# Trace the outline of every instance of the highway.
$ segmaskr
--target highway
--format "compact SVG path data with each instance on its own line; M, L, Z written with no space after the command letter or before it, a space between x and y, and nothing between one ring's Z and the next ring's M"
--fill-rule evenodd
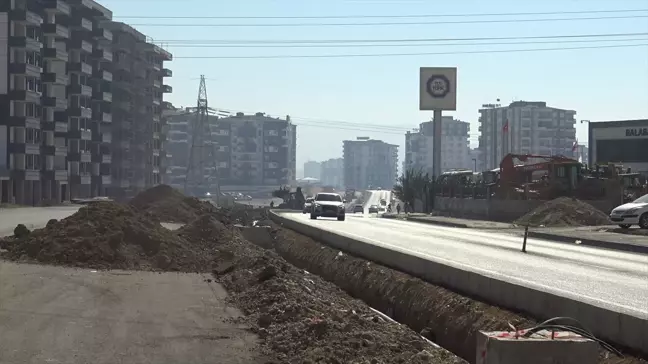
M361 241L399 251L494 278L590 303L600 307L648 319L648 256L573 245L569 245L534 239L528 239L527 254L520 252L522 242L520 237L498 232L436 226L392 219L384 219L364 214L349 214L344 222L322 218L313 221L306 216L296 213L282 213L282 215L299 222L335 232Z

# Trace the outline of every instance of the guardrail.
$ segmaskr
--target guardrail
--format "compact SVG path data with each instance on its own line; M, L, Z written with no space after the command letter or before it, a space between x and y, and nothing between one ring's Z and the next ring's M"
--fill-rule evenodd
M418 277L430 283L451 289L456 292L482 300L491 304L528 314L540 319L546 319L558 316L566 316L575 318L598 337L648 355L648 317L639 317L626 313L618 312L566 297L519 285L429 260L385 247L371 244L289 219L274 211L270 211L270 218L277 223L333 247L354 255Z

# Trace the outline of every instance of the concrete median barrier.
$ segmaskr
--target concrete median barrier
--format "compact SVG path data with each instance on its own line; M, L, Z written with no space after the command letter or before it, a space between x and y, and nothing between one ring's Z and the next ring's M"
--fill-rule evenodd
M648 315L620 312L611 309L580 301L574 297L563 296L492 277L485 273L478 273L445 263L430 260L388 247L372 244L347 236L288 219L279 212L273 212L269 215L273 221L302 234L345 252L415 276L433 284L448 288L458 293L475 298L491 304L530 315L539 319L546 319L559 316L566 316L575 318L598 337L644 355L648 355Z

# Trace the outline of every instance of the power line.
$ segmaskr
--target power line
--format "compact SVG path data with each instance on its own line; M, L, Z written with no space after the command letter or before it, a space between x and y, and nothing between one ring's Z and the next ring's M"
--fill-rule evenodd
M412 42L436 42L459 41L476 41L509 40L559 39L584 38L618 37L629 36L643 36L648 35L648 32L634 32L632 33L610 33L588 34L562 35L524 36L488 37L449 38L412 38L390 39L344 39L332 40L328 39L312 40L220 40L198 39L169 39L155 40L159 42L169 43L173 42L186 43L198 42L202 43L223 44L297 44L344 43L389 43Z
M518 45L541 44L562 44L585 43L619 42L634 41L648 41L648 38L635 38L633 39L601 39L579 40L564 40L532 41L502 42L478 43L455 43L409 44L341 44L337 45L333 44L301 45L296 44L288 45L225 45L203 44L169 44L168 48L344 48L389 47L418 47L441 46L466 46L470 45L474 46L493 45Z
M334 15L312 16L157 16L145 15L119 16L119 18L130 19L240 19L329 19L364 19L368 18L372 19L387 18L437 18L460 17L476 17L499 16L517 16L542 15L588 14L616 13L635 12L647 12L648 9L628 9L620 10L571 11L535 12L494 13L480 13L472 14L468 13L460 14L421 14L399 15Z
M593 17L546 18L530 19L503 19L481 20L442 21L426 22L378 22L356 23L262 23L238 24L240 23L224 24L176 23L151 23L129 24L132 26L153 26L176 27L302 27L325 26L388 26L411 25L439 25L462 24L497 23L513 23L536 22L567 21L590 20L606 20L619 19L648 18L648 15L629 15L627 16Z
M538 48L526 49L490 50L455 51L439 52L402 53L386 53L364 54L334 54L312 55L267 55L245 56L174 56L175 59L273 59L296 58L350 58L373 57L415 56L434 55L478 54L497 53L518 53L531 52L550 51L573 50L598 49L633 47L639 47L648 46L648 43L641 43L637 44L611 45L572 47Z

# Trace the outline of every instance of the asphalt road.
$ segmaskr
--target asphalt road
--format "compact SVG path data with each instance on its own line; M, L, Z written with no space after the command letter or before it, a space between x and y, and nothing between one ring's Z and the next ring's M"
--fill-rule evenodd
M239 312L224 302L226 294L219 284L205 282L206 276L195 274L128 272L101 272L32 265L20 265L0 261L0 364L29 364L33 363L66 364L145 364L262 363L256 349L256 338L239 325L231 323L229 319L240 316Z
M588 302L606 308L624 312L648 319L648 256L573 245L573 246L536 239L528 239L527 254L520 252L522 242L521 238L502 233L469 229L445 227L398 220L386 219L365 215L351 215L343 222L327 219L312 220L300 214L285 213L288 218L373 244L378 245L492 277Z
M0 209L0 236L4 236L13 235L13 231L16 226L21 223L25 225L30 229L41 228L45 226L50 219L62 219L75 213L82 206L78 205L73 205L69 206L43 207L8 208L4 208Z

